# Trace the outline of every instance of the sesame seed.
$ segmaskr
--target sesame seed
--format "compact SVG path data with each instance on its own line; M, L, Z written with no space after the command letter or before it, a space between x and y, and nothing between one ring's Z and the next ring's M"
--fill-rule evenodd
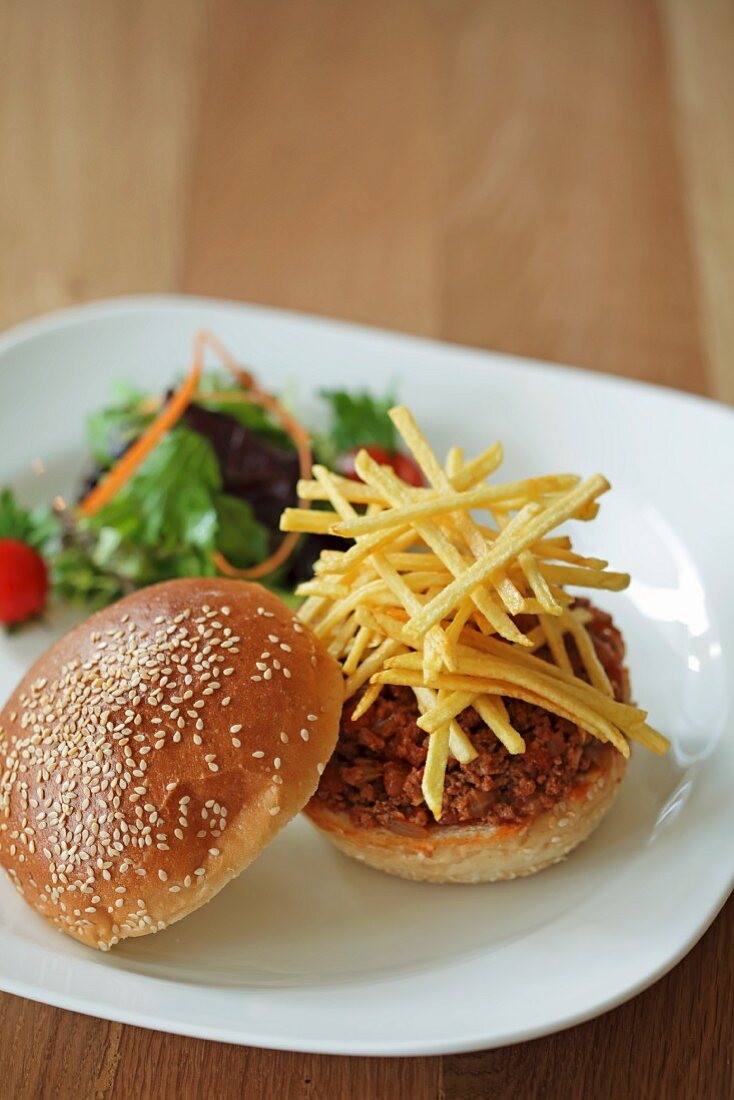
M204 722L197 713L206 706L205 696L219 690L220 680L234 674L234 666L224 667L239 637L217 619L226 613L207 608L202 615L187 608L170 620L159 614L154 631L142 630L125 617L129 629L106 629L91 635L96 654L87 661L71 660L56 673L51 684L38 680L26 693L18 720L27 733L10 753L5 746L4 779L0 788L0 815L10 788L17 790L18 804L45 833L50 872L47 890L59 895L94 897L91 906L101 904L93 884L130 872L145 878L146 868L133 865L149 847L168 852L170 835L185 840L189 797L178 799L180 818L164 822L148 781L149 754L163 750L168 742L180 743L188 720L195 722L194 744L203 745ZM7 848L20 862L35 851L34 828L25 820ZM227 824L225 807L216 806L197 834L202 838L219 836ZM124 930L157 927L139 900L140 911L126 918ZM241 722L229 727L232 746L241 749ZM34 793L23 776L32 768L37 768L38 784ZM159 712L145 719L138 709L142 703ZM206 765L217 772L216 754L207 753ZM176 791L178 780L165 783L166 794ZM84 911L68 909L68 924ZM120 935L120 926L114 925L109 945ZM0 838L5 829L0 816ZM232 702L226 694L222 705Z
M300 731L300 736L304 742L309 742L310 734L307 728L302 728Z
M260 759L264 757L264 752L260 750L259 750L252 752L252 757L256 759Z
M317 771L320 777L323 773L325 769L325 765L322 763L318 763L317 766Z
M208 850L210 855L214 857L219 856L220 852L221 851L217 848L212 848Z
M282 743L287 744L289 741L288 735L284 732L280 732L280 739Z
M167 881L168 877L167 873L164 870L160 869L158 871L158 876L161 881Z
M278 806L274 806L269 808L269 813L272 817L273 816L277 815L280 811L280 807Z
M314 722L317 721L317 716L314 714L308 714L306 719L310 722Z
M276 770L280 768L281 766L281 758L279 757L275 757L274 762L274 766Z

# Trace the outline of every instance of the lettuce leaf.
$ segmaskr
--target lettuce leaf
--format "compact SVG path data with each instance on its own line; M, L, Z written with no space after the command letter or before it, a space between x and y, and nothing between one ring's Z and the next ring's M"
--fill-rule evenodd
M44 556L52 552L58 545L61 532L61 522L51 507L44 504L28 509L20 505L12 491L7 488L0 492L0 538L15 539L26 543L36 549Z
M86 429L87 439L94 461L104 470L108 469L133 440L138 437L153 418L153 412L141 411L148 395L129 384L124 383L117 386L115 390L116 398L112 404L87 416Z
M268 556L269 546L269 535L265 527L256 520L251 506L247 501L229 494L221 493L215 497L215 505L217 516L217 528L216 547L227 559L233 565L239 568L246 568L264 560Z
M314 440L314 449L319 461L328 466L333 466L339 456L358 447L376 445L391 453L397 451L398 443L396 430L388 415L389 410L395 403L394 395L388 394L380 399L366 392L352 393L334 390L322 390L320 396L329 404L331 416L328 431Z
M51 562L50 572L54 593L63 600L93 610L99 609L120 598L128 591L132 590L132 586L127 586L122 578L96 565L89 550L82 546L71 545L63 549Z
M263 559L267 555L268 535L245 502L223 493L220 469L212 445L199 434L180 425L166 435L135 474L97 514L79 521L58 558L51 573L58 591L66 599L99 606L132 589L176 577L217 575L213 555L218 548L236 565L245 566Z
M163 438L135 474L95 516L86 523L96 530L112 529L118 541L129 540L140 546L165 554L189 546L211 551L215 545L217 519L213 496L221 487L221 476L215 454L210 444L198 434L185 428L178 427Z

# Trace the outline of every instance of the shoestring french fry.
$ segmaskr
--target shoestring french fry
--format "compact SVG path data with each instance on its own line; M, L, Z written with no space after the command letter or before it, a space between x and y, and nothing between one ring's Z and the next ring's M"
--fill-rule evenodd
M287 508L280 521L283 531L333 535L344 540L344 550L323 550L312 578L297 590L307 598L298 612L344 666L346 699L357 696L352 718L364 716L387 684L412 690L419 713L417 724L429 739L422 784L423 797L435 818L440 820L446 771L450 757L467 767L478 754L461 723L461 714L471 707L511 755L525 753L525 739L513 726L505 700L521 700L551 712L627 756L631 740L662 754L669 742L647 724L645 711L618 700L588 630L594 616L565 586L618 592L630 582L627 573L609 571L607 560L575 553L569 534L557 529L571 521L592 521L610 484L598 473L583 480L575 474L546 474L508 482L494 480L504 455L498 442L471 459L461 447L452 447L443 465L407 408L392 409L391 420L428 481L423 487L408 486L363 450L354 458L359 481L344 478L317 465L299 485L300 500L320 503L320 509Z

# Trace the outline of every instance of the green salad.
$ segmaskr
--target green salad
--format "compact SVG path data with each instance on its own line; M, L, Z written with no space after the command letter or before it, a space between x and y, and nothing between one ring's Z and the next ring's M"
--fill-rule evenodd
M297 483L303 468L303 455L285 425L295 419L254 404L237 380L221 372L201 375L195 392L183 411L127 477L121 473L138 442L177 396L142 392L127 385L119 387L109 405L89 416L85 431L91 461L65 508L23 506L10 487L0 491L0 622L12 626L41 612L49 596L92 610L105 605L138 588L177 577L243 573L262 566L258 579L288 599L299 582L311 576L313 564L330 537L302 536L277 560L283 537L277 524L283 508L297 504ZM409 457L398 452L393 425L387 415L394 398L331 390L320 393L324 419L307 433L312 459L348 477L354 477L354 455L365 446L379 462L393 465L407 482L420 485L420 475ZM93 511L85 506L108 477L118 484Z

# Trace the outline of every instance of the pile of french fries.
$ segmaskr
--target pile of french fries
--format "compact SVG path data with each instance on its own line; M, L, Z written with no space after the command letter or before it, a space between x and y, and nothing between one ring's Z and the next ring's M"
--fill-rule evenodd
M301 502L321 502L316 508L287 509L280 520L283 531L335 535L354 542L342 551L324 550L315 566L314 579L299 586L298 594L307 598L298 612L344 667L347 699L361 691L354 716L366 713L386 684L412 688L420 714L418 725L430 736L422 793L435 818L440 820L446 767L450 755L467 764L478 755L457 718L471 706L512 755L525 751L525 741L511 724L504 699L521 699L559 715L628 756L630 739L662 754L669 742L646 723L646 712L617 700L586 627L590 612L575 605L564 585L618 591L629 584L629 575L609 571L605 561L576 554L568 537L551 533L568 520L591 520L598 512L598 499L610 486L600 474L583 481L575 475L558 474L499 484L487 480L501 465L503 454L498 442L468 462L460 448L452 448L442 465L407 407L391 409L390 417L425 475L427 487L412 488L362 450L354 463L361 482L343 478L318 465L298 487ZM567 649L568 638L574 641L586 678L575 675ZM488 515L489 524L475 518L477 509ZM534 655L542 646L550 661Z

